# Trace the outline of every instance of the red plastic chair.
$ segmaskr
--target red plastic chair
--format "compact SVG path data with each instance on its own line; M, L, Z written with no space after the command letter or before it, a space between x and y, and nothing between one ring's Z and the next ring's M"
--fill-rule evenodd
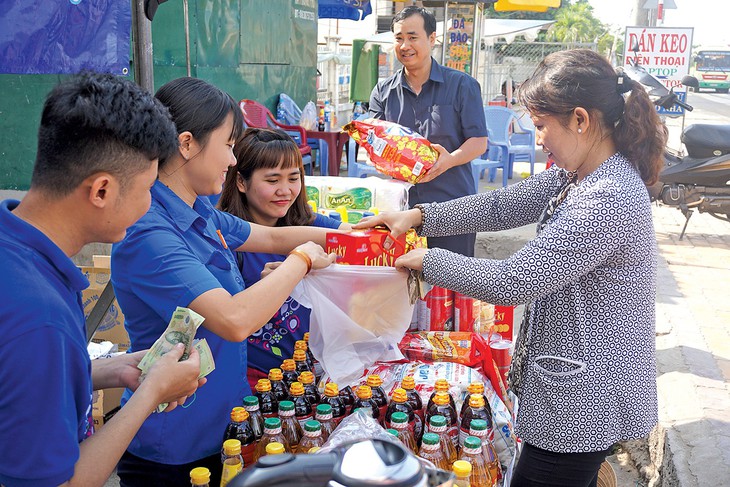
M303 127L299 126L286 125L278 122L271 112L263 105L253 100L243 99L239 103L246 125L250 127L263 128L278 128L288 133L296 142L302 155L303 161L307 174L312 175L312 163L311 148L307 143L306 131Z

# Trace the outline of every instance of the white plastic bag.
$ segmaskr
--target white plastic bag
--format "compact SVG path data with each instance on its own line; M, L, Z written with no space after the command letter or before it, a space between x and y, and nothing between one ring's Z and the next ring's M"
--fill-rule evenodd
M299 123L305 130L316 130L318 122L318 115L316 105L311 101L307 102L307 103L302 111Z
M400 360L404 358L397 346L408 328L413 309L409 301L407 286L407 273L399 271L392 267L379 267L335 264L324 269L313 271L302 280L291 296L304 306L312 308L309 345L313 353L331 379L339 384L349 384L360 378L365 369L377 361L387 361Z

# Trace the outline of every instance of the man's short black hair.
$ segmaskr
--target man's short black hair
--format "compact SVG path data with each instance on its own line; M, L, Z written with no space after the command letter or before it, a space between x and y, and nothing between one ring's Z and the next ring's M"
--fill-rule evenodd
M178 146L177 131L167 109L149 93L129 80L112 75L84 72L56 86L49 94L44 104L38 136L38 149L31 184L57 197L69 195L83 180L96 173L106 172L118 178L123 189L134 175L149 168L153 160L169 156Z
M394 27L395 23L400 22L413 15L420 15L423 19L425 30L428 36L435 32L437 24L435 17L431 12L422 7L414 6L408 6L396 14L391 21L391 31L394 32Z

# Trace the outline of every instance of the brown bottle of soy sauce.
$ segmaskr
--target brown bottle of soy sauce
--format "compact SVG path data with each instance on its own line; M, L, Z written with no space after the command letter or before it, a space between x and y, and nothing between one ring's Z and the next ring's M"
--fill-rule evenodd
M267 379L258 379L255 389L256 389L256 393L255 393L259 400L260 408L261 412L265 419L278 417L278 402L274 393L271 388L271 382Z
M396 412L402 412L406 414L408 426L417 445L420 441L423 433L423 424L419 416L416 415L408 401L406 389L398 388L393 393L390 403L386 410L383 425L387 428L395 428L392 423L392 415Z
M453 397L449 391L450 385L446 379L437 379L434 385L434 391L430 397L426 407L427 412L431 408L435 395L439 392L444 392L448 394L450 404L456 413L456 408L455 401Z
M298 374L296 370L296 365L293 359L286 359L282 362L281 367L283 377L283 381L288 391L291 386L291 384L298 381Z
M492 417L491 412L485 404L484 397L480 394L471 394L468 398L468 405L461 417L460 424L459 442L462 447L466 438L471 435L470 431L472 420L480 419L485 421L487 425L487 431L486 436L489 442L493 442L494 435Z
M353 410L353 406L355 401L357 397L352 387L348 385L344 388L339 390L339 395L342 399L346 407L347 414L351 414Z
M236 407L231 410L230 419L231 419L224 432L223 442L230 439L235 439L240 441L241 445L241 453L245 468L253 464L253 459L256 442L256 438L249 420L250 416L248 412L242 407Z
M434 394L431 405L428 409L426 415L426 421L429 421L432 416L440 415L445 417L447 421L447 429L446 433L451 440L455 448L458 448L459 438L459 427L456 409L449 403L450 396L448 393L439 391Z
M336 383L331 382L325 385L324 394L321 399L321 404L329 404L332 408L333 419L336 425L348 414L347 404L346 404L344 399L340 394L340 392ZM354 403L354 396L351 401Z
M388 399L386 394L382 387L383 382L380 376L376 374L368 375L366 384L372 389L372 397L378 405L379 409L379 416L381 419L381 424L388 406Z
M321 397L319 392L315 383L315 378L313 373L304 371L299 376L299 382L304 386L305 394L310 403L314 407L321 402Z
M314 361L313 357L309 351L307 342L304 340L296 340L294 350L303 350L305 353L305 358L310 371L314 372Z
M484 394L484 384L481 382L471 382L467 387L467 394L463 402L459 417L462 418L466 410L469 406L469 399L472 394L478 394L483 396L486 405L489 410L490 408L486 397Z
M425 413L422 400L415 388L415 380L413 376L407 376L402 379L401 387L406 390L408 402L411 406L415 414L419 416L423 426L424 424L423 430L425 430Z
M353 404L352 409L353 412L359 408L362 408L368 410L372 413L372 416L376 421L381 422L380 409L378 403L374 400L371 387L367 385L362 385L356 388L356 398Z
M272 391L273 391L276 397L278 402L289 400L290 398L288 391L288 389L283 380L283 374L281 368L271 368L268 374L268 378L271 384Z
M295 349L293 355L293 359L295 363L295 368L298 375L305 371L312 372L312 371L307 362L306 352L300 349L298 350Z
M305 391L303 385L299 382L294 382L290 388L290 395L295 407L295 416L301 427L303 428L304 423L309 420L314 419L314 408L305 395Z

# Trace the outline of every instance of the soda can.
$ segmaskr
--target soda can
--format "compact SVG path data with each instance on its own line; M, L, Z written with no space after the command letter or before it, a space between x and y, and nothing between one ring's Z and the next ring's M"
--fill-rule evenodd
M425 298L425 308L420 309L427 315L428 321L429 331L454 331L454 292L444 288L434 286L428 293ZM422 319L425 317L421 316L418 318Z
M454 303L454 329L458 332L479 332L479 326L481 310L481 302L474 298L455 292Z
M507 375L510 367L512 356L512 340L499 339L493 341L489 344L493 359L503 380L506 385Z

